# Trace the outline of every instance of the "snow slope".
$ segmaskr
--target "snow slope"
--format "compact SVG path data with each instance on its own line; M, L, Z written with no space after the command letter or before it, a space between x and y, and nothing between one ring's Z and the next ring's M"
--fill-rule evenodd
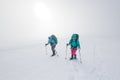
M120 72L119 67L120 67L119 52L119 46L120 44L119 39L112 39L108 38L100 39L99 38L89 39L81 38L81 51L83 64L79 63L79 55L78 57L78 61L69 61L70 53L69 55L70 51L68 47L67 54L68 52L67 59L66 61L65 58L65 43L61 40L56 48L59 56L51 57L49 56L52 54L49 45L46 49L47 49L47 55L45 50L44 43L44 42L40 44L30 46L19 49L12 50L0 51L0 80L119 80L120 78L119 76ZM78 51L77 54L78 56Z

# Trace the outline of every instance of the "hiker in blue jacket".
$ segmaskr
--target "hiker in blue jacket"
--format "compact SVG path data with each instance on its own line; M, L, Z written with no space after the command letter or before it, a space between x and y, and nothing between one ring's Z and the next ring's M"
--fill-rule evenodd
M55 46L56 48L57 43L57 39L55 35L50 35L52 36L48 37L48 43L45 44L46 47L49 43L51 47L51 49L53 54L50 56L54 56L56 53Z
M71 56L70 60L75 59L76 59L76 52L78 48L80 52L80 48L79 35L77 34L73 34L69 42L68 44L67 42L67 46L70 45L71 47Z

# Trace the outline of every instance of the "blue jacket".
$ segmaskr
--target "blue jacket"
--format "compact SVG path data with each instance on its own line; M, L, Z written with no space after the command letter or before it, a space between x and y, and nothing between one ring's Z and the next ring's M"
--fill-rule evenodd
M69 44L71 47L72 48L80 48L80 44L79 40L76 41L75 39L75 41L71 39L69 42Z

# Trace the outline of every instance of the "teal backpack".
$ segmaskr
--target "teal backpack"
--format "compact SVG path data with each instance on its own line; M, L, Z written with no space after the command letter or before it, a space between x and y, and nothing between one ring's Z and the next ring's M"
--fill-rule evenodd
M51 35L52 39L54 40L57 45L58 42L57 37L55 35Z
M77 34L73 34L71 38L71 39L76 38L74 39L79 40L79 35Z
M72 49L73 48L76 48L77 46L77 42L79 39L79 35L77 34L73 34L71 38L71 42L74 42L73 39L74 38L75 38L75 44L71 44Z

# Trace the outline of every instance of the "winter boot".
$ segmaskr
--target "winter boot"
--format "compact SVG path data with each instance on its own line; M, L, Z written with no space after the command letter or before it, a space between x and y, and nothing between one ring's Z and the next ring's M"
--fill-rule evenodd
M54 53L50 56L55 56L55 51L52 52Z
M74 59L77 59L76 54L74 55Z
M72 54L70 60L74 59L73 58L73 55Z

